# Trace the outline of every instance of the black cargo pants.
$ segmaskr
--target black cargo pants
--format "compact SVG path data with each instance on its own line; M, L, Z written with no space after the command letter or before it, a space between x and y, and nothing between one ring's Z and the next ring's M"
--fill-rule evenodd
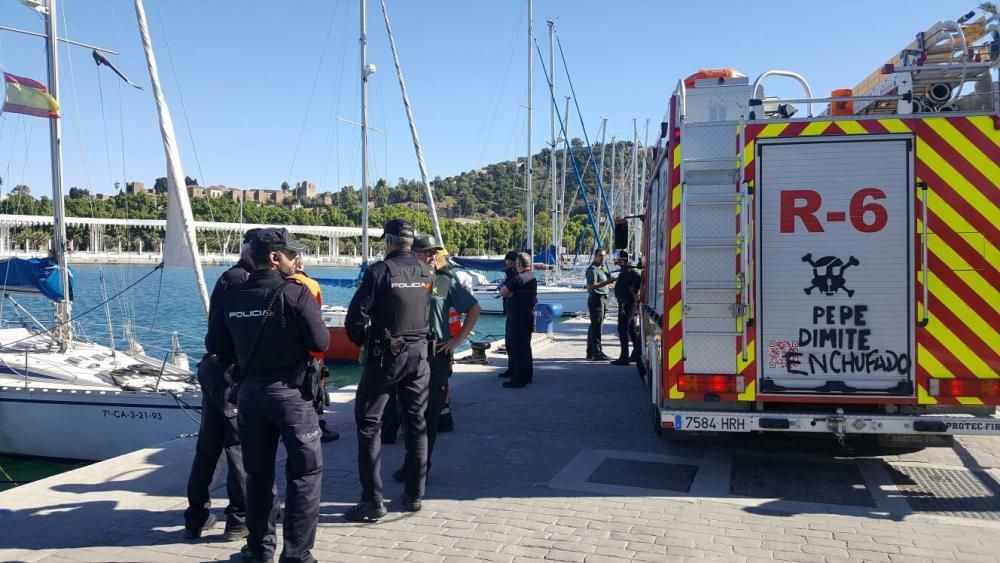
M254 558L268 559L273 556L276 546L275 524L279 506L276 502L275 465L278 442L282 442L287 453L286 468L286 487L281 560L289 562L313 562L311 551L314 544L319 514L323 460L318 417L312 401L304 399L302 390L288 387L287 383L248 378L241 385L239 393L239 424L243 445L244 463L247 474L248 509L247 513L248 545Z
M225 453L227 465L227 495L229 503L225 510L227 527L237 526L245 523L247 506L246 501L246 481L235 407L228 402L228 387L219 372L209 380L200 381L202 390L202 414L194 458L187 486L188 508L184 511L185 527L194 530L200 529L206 522L210 513L211 500L210 491L220 456ZM207 358L201 361L214 361Z
M590 322L587 339L587 358L594 358L603 355L601 339L602 327L606 315L607 303L607 295L601 294L591 293L588 297L587 303Z
M626 303L619 302L618 307L617 330L620 341L621 351L619 359L624 360L637 361L641 356L640 337L638 325L635 319L638 309L638 305L636 302ZM632 355L629 355L629 341L631 340L633 346Z
M405 447L405 464L407 468L405 491L410 497L423 497L426 477L427 447L427 429L425 414L427 408L430 371L428 364L428 343L424 338L408 343L400 355L392 356L390 351L369 345L364 372L356 392L355 417L357 426L359 474L362 487L362 501L382 501L381 456L381 430L383 413L393 388L402 413Z

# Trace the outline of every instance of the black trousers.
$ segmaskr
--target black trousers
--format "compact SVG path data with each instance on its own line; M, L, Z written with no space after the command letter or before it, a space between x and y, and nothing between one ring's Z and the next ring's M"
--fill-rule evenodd
M621 351L619 359L628 359L635 360L641 356L641 350L639 329L635 320L638 310L638 304L634 302L624 304L619 301L618 310L617 329L621 347ZM633 350L631 357L629 354L629 339L632 342Z
M590 322L587 339L587 357L592 358L603 354L601 339L602 327L606 315L607 303L607 296L605 295L591 293L588 298L587 302Z
M387 350L383 356L376 356L374 348L368 352L364 372L357 388L355 404L355 418L357 426L359 474L362 487L362 501L382 501L381 456L381 435L382 417L391 392L395 390L403 416L403 426L405 439L407 475L405 489L406 494L416 497L423 497L426 475L427 447L427 429L425 414L427 407L430 372L427 359L428 345L425 339L408 344L405 350L393 358Z
M441 412L447 400L448 380L452 372L453 360L451 353L434 354L429 359L430 374L428 391L427 408L425 414L425 419L427 430L427 464L429 472L431 458L435 445L441 417ZM404 460L403 469L408 470ZM386 410L388 414L388 405Z
M276 546L275 524L279 506L276 502L275 465L278 442L282 442L286 451L286 487L283 532L284 543L280 561L313 562L311 551L314 544L319 515L323 462L317 413L311 401L304 399L301 390L288 387L286 383L249 379L241 384L239 395L239 424L243 443L244 463L247 474L248 509L247 513L248 545L254 557L267 559L273 556Z
M531 340L534 329L534 311L512 311L508 310L507 329L508 339L506 343L511 381L515 383L531 383L533 379L533 355L531 347Z
M246 474L244 470L239 431L235 411L225 412L224 404L228 387L221 383L202 385L202 416L197 441L195 454L187 486L188 508L184 511L185 527L199 530L209 518L211 504L210 491L221 456L224 452L228 467L226 484L229 503L225 510L227 527L246 523Z

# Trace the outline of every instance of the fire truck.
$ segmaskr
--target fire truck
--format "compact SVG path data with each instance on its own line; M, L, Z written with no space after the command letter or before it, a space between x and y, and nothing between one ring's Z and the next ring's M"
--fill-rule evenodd
M752 80L731 69L703 70L677 83L663 121L648 185L642 242L645 265L641 315L645 378L650 387L657 431L666 436L771 432L820 433L843 439L865 434L891 444L944 445L955 435L1000 435L1000 225L1000 96L994 74L1000 61L1000 29L996 14L971 12L958 19L936 23L854 88L817 98L803 75L783 70L769 70ZM777 79L797 81L805 93L800 99L766 97L765 85Z

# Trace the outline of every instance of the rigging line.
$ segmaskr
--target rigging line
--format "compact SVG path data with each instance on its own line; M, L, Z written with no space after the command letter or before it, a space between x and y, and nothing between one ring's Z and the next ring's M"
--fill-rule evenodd
M192 411L196 410L195 408L178 397L175 392L171 391L166 391L177 403L181 407L181 411L185 413L191 420L200 425L202 420L194 418L188 411Z
M325 189L332 192L340 189L340 162L341 160L339 150L339 128L334 120L339 111L343 92L343 85L346 81L340 80L344 73L347 49L339 49L340 54L338 59L337 72L335 75L337 83L341 86L337 88L336 100L330 109L327 129L328 133L327 144L324 150L324 155L327 159L323 174L323 185L327 186L326 182L329 172L330 160L336 161L337 165L337 182L334 187L336 190ZM335 144L333 160L329 158L330 152L330 142L331 138Z
M113 176L111 160L111 154L105 108L105 103L103 93L103 82L99 66L95 66L95 74L97 78L99 97L99 101L101 109L102 126L104 131L104 137L106 149L106 157L109 180L113 181Z
M162 14L162 10L158 2L154 2L156 5L156 10L167 50L167 58L170 65L181 107L196 163L201 182L206 185L209 185L204 175L201 164L195 141L182 91L183 90L176 69L172 55L171 45ZM210 201L206 201L211 221L215 221L213 208ZM178 189L186 189L186 179L176 179L180 182L184 182L185 186L179 186Z
M570 141L567 137L566 125L568 116L564 119L559 110L555 98L554 93L550 87L550 96L556 116L557 120L560 124L561 131L565 148L568 155L573 165L574 172L576 176L579 190L583 192L584 188L583 176L580 171L577 160L573 151ZM589 202L584 198L585 209L596 239L597 244L601 245L601 239L598 231L598 227L590 208ZM535 39L534 44L541 63L541 67L546 79L551 84L548 71L544 61L537 39ZM567 80L570 74L567 71ZM575 101L575 92L573 95Z
M527 10L526 4L522 9L518 20L512 30L510 39L508 43L506 62L502 71L498 73L487 106L493 110L490 119L481 121L479 130L475 139L470 156L469 169L474 169L477 152L479 153L479 162L484 158L485 146L489 139L497 116L501 98L506 89L507 80L517 38ZM489 120L489 128L485 138L482 137L483 128ZM480 151L479 139L483 139L482 151Z
M11 144L10 153L3 177L9 184L9 175L14 153L17 146L16 140L19 126L23 126L24 120L24 115L16 115L18 119L14 120L14 130L11 137ZM7 119L5 116L4 120L6 123ZM14 185L10 187L13 189Z
M286 177L286 181L291 178L297 158L308 120L309 114L327 50L329 42L333 30L340 4L338 1L335 6L324 40L320 58L313 80L304 116L290 164L288 173Z
M160 271L159 281L154 308L152 316L150 323L151 326L155 325L162 290L163 276L163 270Z
M590 160L596 172L598 164L591 143L590 143L582 113L569 70L561 43L561 39L557 36L556 41L560 54L570 91L578 116L586 145L587 144ZM597 184L601 198L602 196L608 218L613 217L609 203L603 186L603 182L599 174L596 174ZM552 69L553 73L556 70ZM567 121L569 116L566 116ZM589 168L590 164L586 166Z
M157 271L163 269L164 265L161 261L155 268L127 287L96 305L79 314L75 315L75 318L80 318L102 307L107 303L128 291L143 281ZM67 324L73 322L73 318L59 323L58 323L46 330L11 342L5 343L5 346L10 346L35 337L50 333Z

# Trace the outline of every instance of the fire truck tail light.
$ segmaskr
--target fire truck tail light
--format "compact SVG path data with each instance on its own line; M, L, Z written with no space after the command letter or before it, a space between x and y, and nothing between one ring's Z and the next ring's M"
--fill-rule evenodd
M1000 397L1000 380L960 379L942 379L936 381L938 389L937 396L952 397L966 397L995 398Z
M737 382L735 376L717 375L712 376L692 375L684 375L679 378L678 383L678 390L682 392L726 393L731 393L736 392Z

